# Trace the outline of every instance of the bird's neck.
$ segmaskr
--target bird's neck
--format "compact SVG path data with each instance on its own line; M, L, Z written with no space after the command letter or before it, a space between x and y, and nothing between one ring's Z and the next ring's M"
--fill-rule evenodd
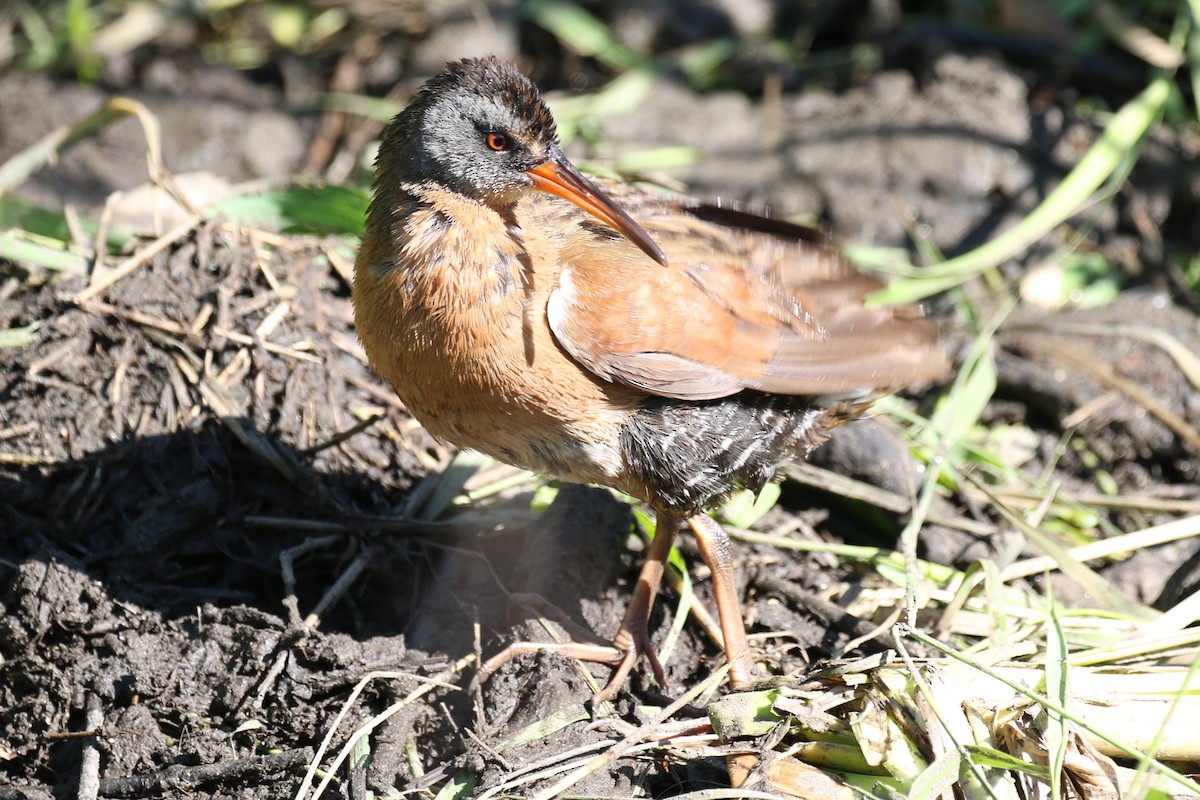
M451 307L485 307L521 302L528 277L528 256L511 209L497 209L440 186L424 183L395 183L387 194L377 194L356 265L356 280L386 283L398 302L405 304L411 312L436 312Z

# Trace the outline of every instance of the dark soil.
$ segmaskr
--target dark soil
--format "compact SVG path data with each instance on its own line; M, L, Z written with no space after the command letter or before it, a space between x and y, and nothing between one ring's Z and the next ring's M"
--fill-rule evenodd
M447 467L452 454L420 432L365 364L355 339L341 242L298 235L280 237L207 220L91 301L74 302L87 280L1 262L0 331L40 322L36 343L0 352L0 798L84 797L93 779L103 797L285 798L294 796L313 754L347 705L329 753L341 747L358 724L423 688L371 736L371 760L337 774L339 796L440 784L464 771L479 773L482 788L500 785L524 765L561 763L568 751L621 734L580 720L591 691L580 668L548 656L528 656L499 671L476 697L464 692L477 648L489 656L517 637L547 639L533 611L507 597L536 593L597 632L615 631L640 562L629 509L601 490L562 490L548 512L530 512L530 486L424 521L429 476ZM1036 206L1098 133L1072 112L1076 89L1024 63L949 41L941 48L907 48L871 78L764 102L734 90L698 95L665 76L637 113L605 121L599 157L651 146L694 145L704 159L674 175L696 193L760 203L823 220L843 239L903 247L915 231L949 254L982 242ZM984 421L1029 426L1039 438L1019 446L1021 462L1034 473L1049 464L1062 487L1087 494L1102 470L1125 492L1196 502L1200 451L1109 380L1114 369L1196 430L1200 396L1166 353L1139 338L1093 336L1084 324L1152 325L1200 353L1200 320L1169 265L1171 252L1197 247L1196 150L1161 133L1148 143L1126 193L1087 223L1088 244L1121 268L1130 289L1113 305L1080 313L1049 314L1022 307L998 341L999 389ZM165 74L167 59L108 76L159 115L172 171L207 170L233 182L309 171L327 117L281 109L289 87L195 64ZM827 601L866 579L830 557L742 544L740 575L752 632L783 632L763 641L766 662L781 673L800 672L872 626L836 613ZM144 147L136 126L126 121L83 143L21 190L44 205L95 209L114 191L144 183ZM36 74L0 79L0 161L98 102L104 92ZM760 523L892 547L906 516L865 510L818 489L788 482L782 504ZM630 755L571 789L576 795L665 796L725 780L722 758L658 759ZM885 421L867 419L821 457L829 468L908 494L916 472ZM1118 581L1138 601L1168 607L1198 586L1195 552L1169 547L1145 551L1121 566ZM922 543L926 556L952 563L1003 551L1013 534L970 535L971 509L940 500ZM720 656L698 627L689 624L667 668L672 695L706 677ZM459 52L454 34L475 25L468 16L441 21L410 60L426 72ZM637 722L654 692L640 671L615 709L618 719ZM1089 447L1061 452L1062 420L1107 392L1113 396L1076 424ZM1128 531L1172 516L1117 508L1104 521ZM481 48L512 51L519 40L501 14ZM551 736L512 746L510 738L548 717L565 720ZM671 624L669 601L651 620L659 643ZM529 795L553 777L513 785L512 794ZM371 672L385 672L352 701L351 690ZM948 348L965 347L966 336L947 325ZM1061 242L1047 242L1030 255L1031 264Z

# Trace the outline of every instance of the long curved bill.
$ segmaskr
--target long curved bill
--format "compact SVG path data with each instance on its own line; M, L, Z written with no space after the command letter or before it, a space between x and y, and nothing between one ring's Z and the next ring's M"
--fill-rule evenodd
M667 262L665 254L641 227L611 199L587 179L559 152L552 152L551 159L542 165L530 169L526 173L533 181L536 188L569 201L608 224L619 232L659 264L666 266Z

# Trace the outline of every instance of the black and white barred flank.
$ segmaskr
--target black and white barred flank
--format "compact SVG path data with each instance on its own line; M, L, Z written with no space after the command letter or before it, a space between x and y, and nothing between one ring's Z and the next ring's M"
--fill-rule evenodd
M648 399L631 418L621 433L621 453L628 470L648 489L652 503L657 507L692 514L739 488L760 489L772 478L779 463L805 457L828 437L829 412L810 397L792 397L746 391L729 397L697 402L660 398Z

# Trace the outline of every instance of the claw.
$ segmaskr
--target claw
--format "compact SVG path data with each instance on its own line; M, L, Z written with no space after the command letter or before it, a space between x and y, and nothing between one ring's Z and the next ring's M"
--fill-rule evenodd
M634 594L618 632L611 643L599 643L589 632L580 633L573 623L569 626L576 637L592 640L557 643L515 642L482 664L470 685L472 691L498 669L520 655L537 652L549 652L586 661L611 665L616 669L606 686L594 695L593 701L612 701L623 687L640 656L646 657L660 689L666 690L666 673L651 645L647 631L649 614L662 579L666 561L679 521L665 514L659 521L658 530L645 559ZM554 609L553 617L565 617L560 610Z

